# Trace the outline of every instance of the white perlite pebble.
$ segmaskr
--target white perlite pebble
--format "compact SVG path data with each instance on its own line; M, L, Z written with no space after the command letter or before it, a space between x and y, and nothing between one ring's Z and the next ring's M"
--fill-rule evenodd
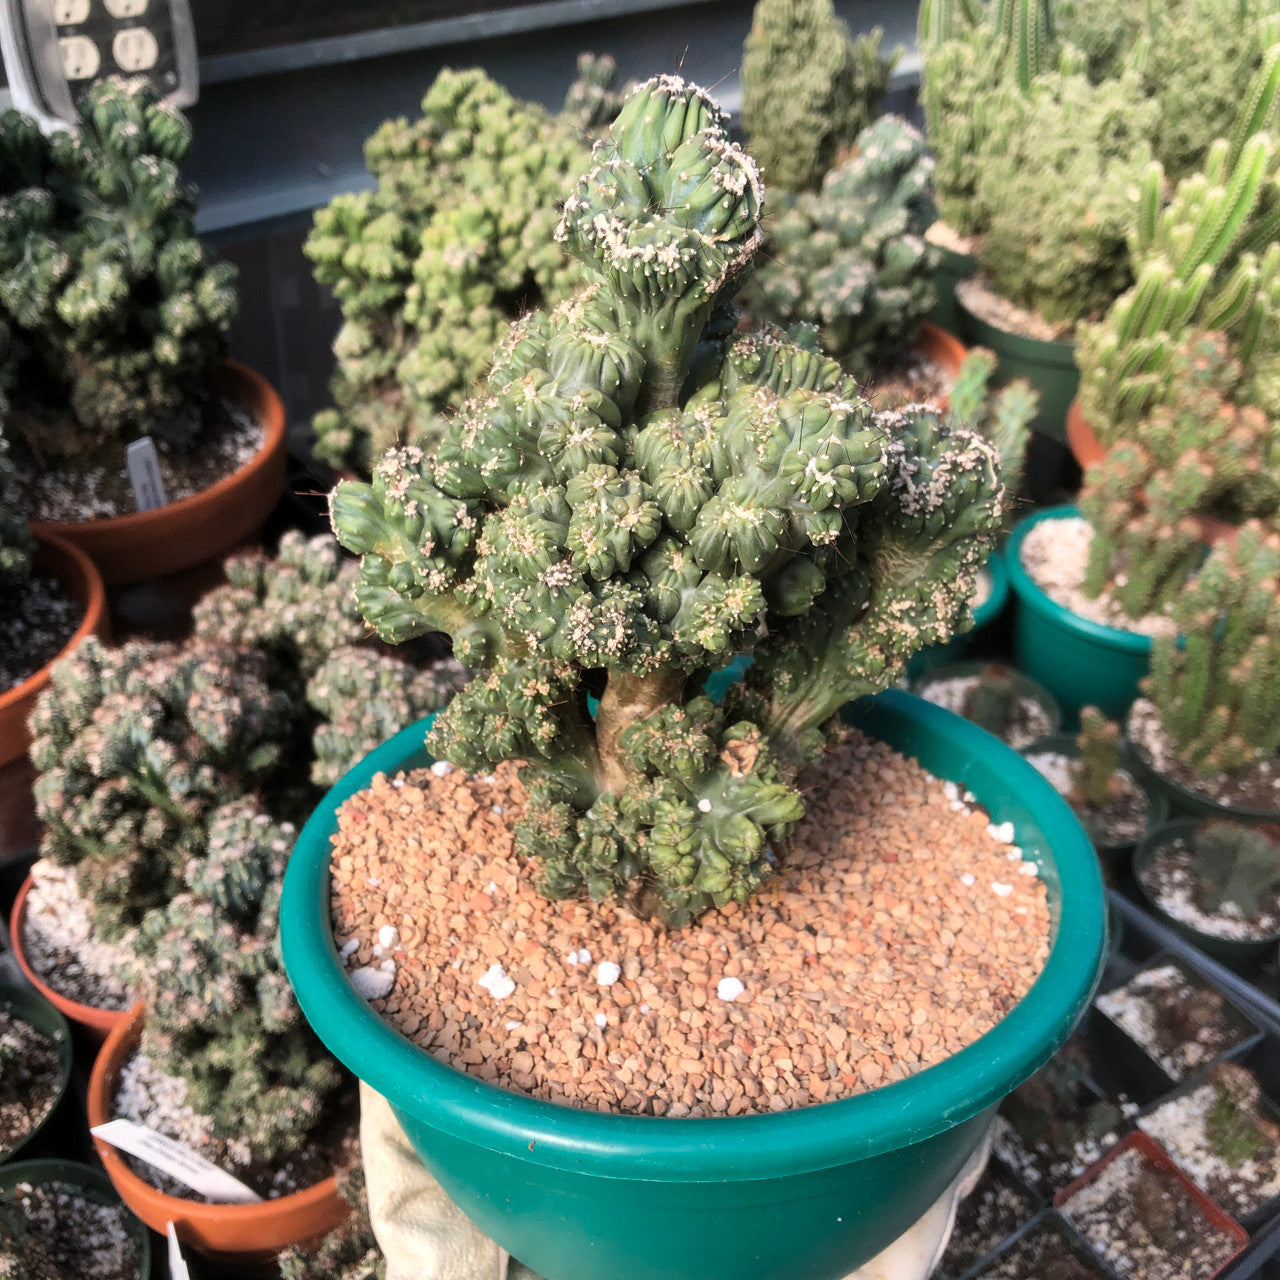
M592 958L591 952L585 948L571 951L566 958L567 963L571 965L585 965L590 963Z
M508 976L500 963L494 963L478 981L478 985L489 992L495 1000L505 999L515 991L515 982Z
M447 761L436 761L431 766L431 771L434 776L443 778L452 771L452 767Z
M382 947L386 949L394 948L399 943L399 931L395 926L389 925L383 925L379 931L379 942Z
M1000 882L992 882L991 887L992 891L999 897L1006 897L1012 894L1013 890L1013 885Z
M724 1002L733 1002L744 993L745 988L742 982L736 977L724 977L717 983L717 997Z
M621 969L619 965L613 962L605 961L599 964L596 978L598 985L606 987L611 986L621 978Z
M701 813L709 813L712 808L712 803L709 799L704 797L698 801L698 808Z
M357 952L360 946L359 939L355 938L350 938L341 948L339 954L344 964L348 962L351 956Z
M607 1024L607 1016L603 1013L597 1013L594 1019L596 1026L603 1029Z
M965 872L960 877L961 883L968 887L974 885L976 882L976 876L972 873Z
M394 964L389 973L384 966L375 967L371 965L360 967L351 971L349 975L350 982L359 995L366 1000L373 1000L383 998L391 991L395 981Z

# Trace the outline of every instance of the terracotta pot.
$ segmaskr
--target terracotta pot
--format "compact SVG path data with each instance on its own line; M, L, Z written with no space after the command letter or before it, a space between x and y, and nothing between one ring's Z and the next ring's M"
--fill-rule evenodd
M84 1029L93 1045L101 1044L111 1030L123 1023L127 1015L125 1011L113 1011L79 1003L55 991L34 971L26 955L24 933L27 899L33 884L33 877L28 874L14 902L10 918L11 948L20 968L29 982L72 1023Z
M35 572L53 576L85 609L80 625L68 643L52 661L57 661L90 634L104 639L108 637L105 594L102 581L92 561L81 549L56 535L37 533L38 543L33 562ZM27 720L40 693L49 682L51 662L14 688L0 694L0 766L25 756L30 743Z
M1074 397L1069 405L1066 418L1066 438L1071 451L1077 462L1083 470L1104 458L1107 452L1083 414L1078 397Z
M282 403L272 385L258 373L235 361L226 360L216 373L212 384L218 393L236 402L264 426L264 445L248 463L203 491L153 510L88 521L35 523L32 527L38 536L49 532L76 544L95 561L107 586L126 584L169 574L218 557L261 527L283 491L286 471L285 417Z
M339 1226L351 1210L338 1194L334 1176L304 1190L274 1199L248 1204L210 1204L188 1200L160 1191L132 1172L120 1152L95 1137L96 1150L118 1194L135 1215L161 1235L171 1220L182 1243L201 1253L249 1266L269 1263L286 1247L311 1241ZM109 1035L94 1063L89 1083L87 1104L89 1123L92 1128L109 1122L118 1071L141 1038L145 1007L139 1002Z
M955 380L968 353L968 349L956 336L926 320L920 326L913 346L938 366L951 382ZM949 407L949 391L939 398L939 409L944 415Z

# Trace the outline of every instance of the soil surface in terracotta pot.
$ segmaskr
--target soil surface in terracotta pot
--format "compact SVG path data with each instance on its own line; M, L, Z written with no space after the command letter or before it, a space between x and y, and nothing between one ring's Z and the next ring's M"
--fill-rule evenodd
M67 1280L137 1280L140 1262L137 1245L129 1227L129 1213L122 1204L102 1204L73 1184L54 1180L46 1183L19 1182L5 1200L19 1207L25 1219L27 1237L38 1244L52 1266L54 1274Z
M931 1280L957 1280L974 1265L1031 1220L1037 1209L1035 1200L998 1161L989 1161L982 1178L975 1189L958 1207L954 1228L941 1260L931 1276Z
M1118 1140L1125 1115L1121 1100L1105 1099L1087 1078L1087 1065L1083 1052L1072 1043L1002 1103L995 1124L994 1151L1029 1186L1047 1197L1069 1184Z
M915 688L918 695L928 701L973 721L994 734L1016 750L1024 748L1057 729L1057 723L1046 707L1036 698L1025 693L1019 694L1006 707L1002 705L994 717L982 709L980 686L983 678L976 674L932 679L926 675Z
M1138 699L1131 709L1126 730L1130 742L1154 771L1197 795L1215 803L1241 809L1270 811L1280 809L1280 758L1261 759L1252 769L1240 774L1201 778L1179 757L1164 728L1157 708L1147 699Z
M1085 1186L1076 1191L1058 1207L1120 1276L1141 1280L1171 1279L1206 1280L1239 1251L1240 1241L1221 1226L1212 1221L1178 1176L1150 1161L1141 1149L1133 1146L1117 1155Z
M120 1011L127 1010L133 1003L134 997L117 975L126 953L119 946L97 938L87 900L79 892L74 869L59 866L43 859L32 865L32 888L27 897L22 943L28 963L41 981L60 995L93 1008Z
M315 1185L359 1159L358 1130L354 1094L344 1096L323 1121L315 1125L314 1137L281 1164L262 1161L245 1141L215 1136L212 1118L197 1111L186 1102L187 1081L167 1074L138 1048L126 1057L116 1080L111 1115L145 1125L181 1143L249 1187L264 1199L275 1199ZM126 1164L137 1176L164 1193L199 1203L211 1203L210 1199L142 1159L121 1152Z
M949 395L954 378L928 355L914 348L907 348L898 354L897 358L874 370L863 393L876 410L900 408L913 403L937 404Z
M125 462L125 445L116 439L100 451L53 465L37 462L18 436L11 452L24 511L30 520L44 522L76 522L127 515L137 512L137 502ZM209 395L190 409L199 418L188 448L181 448L162 431L153 436L166 498L170 503L200 492L244 466L263 448L263 425L241 405L219 396Z
M990 283L981 273L957 283L956 293L965 306L987 324L1004 331L1040 341L1063 341L1071 338L1071 326L1051 324L1038 314L1014 304L994 291Z
M1061 1230L1049 1218L1034 1227L1019 1241L976 1274L984 1280L1071 1280L1109 1280L1108 1274L1093 1260L1079 1255L1074 1251Z
M1100 624L1135 633L1155 636L1172 632L1173 624L1166 616L1150 615L1137 619L1130 618L1106 589L1095 600L1086 596L1083 589L1093 536L1092 526L1081 516L1060 518L1042 520L1027 532L1020 549L1021 566L1035 583L1051 600L1078 616Z
M1165 1148L1191 1180L1237 1219L1244 1219L1280 1194L1280 1133L1275 1114L1264 1104L1258 1080L1245 1068L1231 1061L1215 1065L1207 1081L1160 1104L1137 1123Z
M1259 893L1257 910L1247 910L1230 898L1210 906L1217 894L1216 887L1197 872L1192 851L1185 836L1176 836L1158 845L1136 870L1143 887L1154 902L1171 917L1202 933L1227 939L1244 940L1262 940L1280 934L1280 847L1273 848L1271 855L1277 879L1270 889ZM1275 836L1280 839L1280 827Z
M46 575L35 574L11 588L0 589L0 692L15 688L50 662L70 641L84 617L84 606L55 579Z
M1116 795L1104 806L1090 806L1077 794L1073 768L1073 758L1056 751L1027 752L1025 758L1046 777L1071 806L1095 845L1114 846L1134 842L1144 833L1147 819L1147 803L1145 793L1128 771L1119 768L1112 776Z
M57 1043L52 1038L23 1020L11 1009L0 1008L0 1159L6 1158L43 1122L57 1103L62 1079L62 1063Z
M1127 983L1095 998L1095 1007L1137 1043L1175 1081L1185 1080L1216 1058L1243 1043L1250 1035L1230 1014L1226 998L1212 986L1194 980L1176 964L1165 964L1139 972Z
M1047 894L1034 865L1012 846L1012 824L999 825L886 745L852 732L804 780L808 815L781 856L779 874L746 906L732 904L679 931L665 932L610 905L549 901L534 891L532 874L514 856L511 831L525 804L513 764L474 779L447 764L376 782L342 806L332 857L333 933L356 989L421 1049L467 1073L539 1098L605 1111L676 1116L775 1112L850 1095L901 1079L953 1054L988 1030L1029 991L1048 954Z

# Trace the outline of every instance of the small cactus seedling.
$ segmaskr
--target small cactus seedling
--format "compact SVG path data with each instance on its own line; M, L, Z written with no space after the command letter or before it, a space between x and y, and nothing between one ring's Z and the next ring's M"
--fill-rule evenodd
M1004 737L1019 718L1023 696L1013 672L1003 665L993 663L986 666L965 694L962 713L966 718L998 737Z
M540 889L552 897L620 898L641 914L680 924L715 905L744 901L773 871L773 848L804 814L796 774L820 754L837 711L853 697L891 685L916 649L968 624L974 581L1004 512L995 451L972 432L948 427L928 409L875 415L836 363L773 332L736 336L725 308L761 244L761 185L753 162L728 138L723 115L703 92L675 77L659 77L635 91L566 202L557 236L595 277L587 289L553 311L529 314L503 344L488 382L452 423L434 458L415 448L389 453L369 485L345 481L330 498L338 539L363 557L357 600L366 618L388 642L444 629L460 661L481 671L437 720L428 742L433 754L471 772L518 758L530 806L515 832L519 853L537 861ZM747 652L755 662L722 707L701 695L706 676Z
M1189 840L1191 867L1201 886L1200 905L1205 911L1216 912L1228 903L1234 904L1247 918L1259 915L1280 890L1280 829L1271 824L1252 825L1225 821L1211 821L1198 826Z
M1070 768L1075 799L1086 808L1099 810L1118 799L1124 793L1120 778L1121 762L1119 725L1107 719L1096 707L1086 706L1080 712L1081 730L1077 740L1079 755Z
M1216 1065L1210 1073L1209 1082L1215 1096L1204 1121L1211 1152L1234 1170L1254 1160L1268 1148L1274 1153L1280 1146L1280 1126L1260 1112L1261 1092L1257 1079L1245 1068L1234 1062L1224 1062Z

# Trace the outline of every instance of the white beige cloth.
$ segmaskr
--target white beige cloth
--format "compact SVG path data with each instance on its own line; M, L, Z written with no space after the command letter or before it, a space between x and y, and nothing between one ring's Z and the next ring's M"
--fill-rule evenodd
M473 1226L420 1161L385 1099L361 1084L361 1143L373 1229L387 1262L387 1280L539 1280L536 1276ZM845 1280L926 1280L939 1261L950 1236L958 1202L976 1186L989 1156L990 1131L954 1182L910 1230Z

